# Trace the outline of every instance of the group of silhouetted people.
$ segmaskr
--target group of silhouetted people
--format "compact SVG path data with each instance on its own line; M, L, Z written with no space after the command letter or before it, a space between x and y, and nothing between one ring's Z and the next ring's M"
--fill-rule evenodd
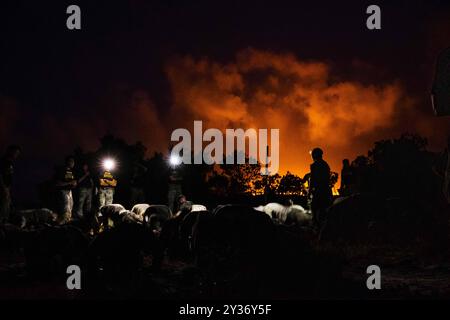
M117 181L110 169L106 169L96 174L91 173L88 163L81 163L77 172L74 171L75 165L75 158L71 156L66 158L64 166L57 170L55 177L56 203L59 224L65 223L71 220L82 220L93 213L98 212L101 207L113 203ZM315 223L320 224L324 214L333 201L330 167L323 158L323 149L315 148L310 152L313 162L310 166L310 172L302 179L302 183L307 182L309 187L308 199ZM21 153L21 147L13 145L8 147L5 154L0 160L0 223L6 222L10 214L11 206L11 190L14 168L14 163ZM132 205L146 201L144 191L146 167L138 164L133 166L130 182L130 196ZM176 165L170 169L168 185L168 206L173 212L179 206L178 199L182 194L182 176ZM344 159L341 174L341 185L339 191L340 196L347 196L356 192L356 185L357 175L354 168L348 159ZM449 200L450 180L450 157L447 156L446 163L447 167L443 191ZM443 153L448 154L450 149L450 138L449 140L449 148Z
M62 224L74 220L81 220L91 215L94 210L98 211L103 206L113 203L115 190L117 185L117 181L110 170L106 169L102 171L97 175L93 175L87 163L82 163L78 172L74 172L75 164L75 158L71 156L66 158L64 166L57 170L54 178L56 190L56 200L58 219L58 223ZM76 196L74 201L74 192ZM94 198L96 201L94 207Z
M93 175L87 163L81 163L79 170L75 173L75 158L70 156L65 159L64 165L57 170L54 178L56 195L56 212L58 216L58 223L62 224L74 220L81 220L98 212L101 207L113 203L117 181L112 172L106 169ZM307 176L309 186L311 202L311 209L317 222L320 215L332 203L332 193L330 183L330 167L323 158L323 152L320 148L316 148L311 151L313 162L310 167L311 171ZM5 223L8 219L11 202L10 190L13 172L13 164L20 154L21 150L19 146L10 146L1 161L0 198L0 221ZM168 206L173 212L179 205L179 198L183 197L181 185L183 179L178 167L174 166L170 169L168 188ZM144 174L148 169L141 165L135 165L133 169L130 183L131 199L133 205L145 201L144 188Z
M100 172L93 175L87 163L82 163L79 170L75 172L75 158L70 156L66 158L65 165L57 171L55 178L55 184L57 191L57 211L59 218L59 223L65 223L71 220L82 220L86 218L90 219L95 217L102 207L113 203L117 181L112 172L112 168L105 168ZM132 169L129 183L130 195L130 205L147 202L144 191L147 168L139 163L135 163ZM183 179L178 168L175 166L170 169L168 188L168 205L172 212L177 210L179 206L178 200L182 194L182 189L181 184Z
M103 206L113 204L117 182L112 169L105 167L98 172L93 172L87 162L76 163L75 157L69 155L65 160L64 164L56 169L53 179L54 201L55 210L58 217L57 223L63 224L73 220L82 220L94 218ZM4 156L0 158L0 223L5 223L9 220L12 202L11 189L14 171L14 164L21 153L21 147L12 145L7 148ZM145 203L145 191L147 167L136 162L132 168L129 182L130 204ZM176 210L179 206L178 200L182 194L181 184L183 179L177 166L173 166L170 171L168 185L168 205L172 211Z
M75 173L75 158L70 156L66 158L64 166L58 169L54 178L56 191L56 204L59 223L65 223L71 220L82 219L103 206L114 203L114 195L117 181L110 170L103 170L100 174L93 175L87 163L82 163L79 170ZM330 167L323 158L323 152L321 148L316 148L311 151L311 156L314 162L310 165L310 173L304 177L309 182L309 192L311 209L317 223L320 219L320 215L332 204L332 192L330 182ZM0 200L0 221L7 221L11 204L10 189L13 172L13 164L22 150L17 146L10 146L1 161ZM132 204L140 203L145 201L144 188L144 174L148 169L144 166L135 164L130 182L131 200ZM174 166L170 170L168 189L168 205L173 212L178 205L178 199L182 194L181 186L182 178L178 168ZM351 184L352 176L348 160L344 160L341 189L343 193L348 192Z

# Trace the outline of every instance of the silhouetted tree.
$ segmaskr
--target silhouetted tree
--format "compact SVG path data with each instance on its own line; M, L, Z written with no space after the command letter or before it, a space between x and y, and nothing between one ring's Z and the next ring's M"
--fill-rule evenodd
M227 164L224 158L224 163L220 165L220 172L218 173L225 175L229 181L228 186L228 191L232 194L237 195L248 194L258 192L257 187L262 185L262 176L260 171L262 166L258 163L254 164L250 164L247 156L244 157L246 163L242 164L236 164L236 161L238 154L236 151L234 154L235 164Z
M221 174L220 175L217 171L213 171L209 178L207 180L207 184L209 192L219 197L224 197L227 195L228 191L229 180L225 175Z
M427 178L426 175L432 172L427 160L426 153L427 140L417 135L411 134L403 134L400 138L396 139L377 141L373 149L368 152L369 160L375 174L371 181L377 193L386 196L391 196L407 198L412 200L421 196L424 190Z
M373 168L368 157L360 155L351 163L351 166L354 170L355 176L355 192L369 192L373 190L373 183L372 179L373 175L372 174Z
M298 176L288 171L285 175L280 178L280 182L277 191L280 194L285 194L302 195L306 194L306 193L302 179Z

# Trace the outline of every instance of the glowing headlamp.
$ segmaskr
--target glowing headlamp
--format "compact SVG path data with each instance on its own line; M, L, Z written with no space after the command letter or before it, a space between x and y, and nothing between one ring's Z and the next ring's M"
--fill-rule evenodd
M103 168L108 171L110 171L114 169L116 165L116 163L114 159L108 158L104 160L103 161Z
M182 163L182 159L177 155L171 155L169 161L171 165L176 166L181 164Z

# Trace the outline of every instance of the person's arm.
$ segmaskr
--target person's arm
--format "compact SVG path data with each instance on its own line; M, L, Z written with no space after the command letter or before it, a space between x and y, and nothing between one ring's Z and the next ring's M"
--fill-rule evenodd
M112 187L116 187L117 185L117 180L113 178L112 180L107 180L107 184Z
M107 179L101 178L100 180L101 184L103 184L107 187L116 187L117 183L117 180L113 178L114 179Z
M77 185L77 181L75 180L69 182L58 180L57 180L55 184L58 187L75 187Z
M90 176L90 172L86 172L88 173L85 173L82 177L77 180L78 185L79 184L83 181L89 176Z
M432 166L432 170L435 175L442 179L444 178L444 175L440 173L436 167L434 166Z
M310 173L306 173L308 174L305 174L303 178L301 178L301 183L303 183L303 184L307 182L309 183L310 175Z
M431 168L433 173L438 177L442 179L446 178L445 177L446 157L446 152L444 151L443 153L437 154L435 158L432 161Z
M135 163L136 167L137 166L145 172L149 171L147 170L149 169L145 166L139 163Z
M61 176L57 175L56 178L55 186L58 187L75 187L77 183L76 180L70 181L65 181L61 179Z

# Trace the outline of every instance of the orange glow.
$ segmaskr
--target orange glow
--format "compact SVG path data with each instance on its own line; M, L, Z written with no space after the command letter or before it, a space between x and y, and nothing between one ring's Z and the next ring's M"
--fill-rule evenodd
M380 129L389 128L402 94L400 86L394 82L376 86L367 86L354 82L330 82L330 68L322 62L304 62L289 54L279 54L251 49L247 49L238 53L234 62L227 64L218 63L205 58L197 60L191 57L177 58L172 60L167 64L166 71L173 93L173 104L171 108L170 125L171 129L180 127L191 128L194 120L202 120L205 128L280 128L280 175L288 170L303 177L308 172L311 161L309 151L317 145L324 150L324 159L328 161L333 171L340 172L343 157L352 159L361 154L365 154L375 140Z
M129 96L118 93L117 102L106 109L89 114L67 119L59 119L51 115L43 116L40 140L53 142L55 149L70 152L74 141L85 141L81 146L87 150L96 148L98 142L92 137L101 137L109 132L131 143L142 141L148 148L147 157L155 151L167 153L172 131L177 128L192 128L193 120L202 120L204 131L208 128L251 128L280 129L280 175L289 171L302 177L307 173L312 162L309 151L315 147L321 147L324 151L324 157L333 171L340 173L343 158L353 160L359 155L365 155L377 140L395 137L409 129L429 138L431 146L438 150L443 147L449 126L448 118L435 118L430 108L430 114L421 114L411 97L404 92L401 84L395 81L370 85L343 79L338 80L330 66L320 61L303 61L288 53L277 53L252 49L238 51L235 58L227 63L218 62L208 58L178 57L166 61L165 72L171 89L169 106L156 106L149 93L143 90L135 91ZM7 107L0 111L0 141L8 132L16 117L13 106L3 103Z

